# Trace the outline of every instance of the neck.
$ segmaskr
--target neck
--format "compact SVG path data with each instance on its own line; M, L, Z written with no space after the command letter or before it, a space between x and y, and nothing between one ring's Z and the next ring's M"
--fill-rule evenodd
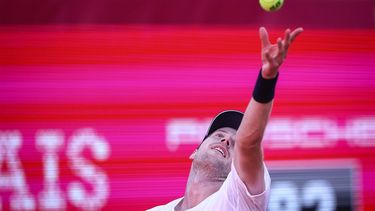
M214 193L219 190L225 179L223 178L213 177L206 172L200 171L192 166L189 176L184 196L180 203L176 206L175 210L184 210L192 208L196 206L201 202Z

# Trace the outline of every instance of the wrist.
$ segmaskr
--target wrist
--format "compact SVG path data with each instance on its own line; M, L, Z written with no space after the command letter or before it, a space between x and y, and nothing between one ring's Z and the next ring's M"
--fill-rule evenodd
M263 65L261 70L261 74L264 79L273 79L278 76L278 69L272 70L268 67L264 67L264 65Z
M278 70L273 76L272 74L263 76L263 72L262 69L259 73L253 92L253 99L260 103L267 103L273 100L275 93L275 89L278 77Z
M265 73L263 70L261 73L262 78L266 80L271 80L277 77L278 75L278 71L276 71L272 73Z

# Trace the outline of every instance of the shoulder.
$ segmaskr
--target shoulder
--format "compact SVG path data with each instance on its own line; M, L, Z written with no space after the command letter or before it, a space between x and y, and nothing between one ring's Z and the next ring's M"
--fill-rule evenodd
M268 201L271 183L271 179L266 166L264 165L264 179L260 181L265 183L264 184L265 189L260 194L254 195L250 193L245 184L240 178L237 172L233 163L232 162L231 171L227 178L222 187L219 191L226 195L227 200L235 207L239 210L244 210L248 209L255 210L266 210L267 204L268 206Z

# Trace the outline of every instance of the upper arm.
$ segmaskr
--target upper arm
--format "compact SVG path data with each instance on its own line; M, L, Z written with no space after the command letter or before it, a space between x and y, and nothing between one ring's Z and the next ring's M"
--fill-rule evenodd
M248 190L251 194L256 195L262 193L265 189L264 175L263 152L260 144L255 146L249 147L242 147L237 144L235 146L234 160L233 162L236 169L240 178L245 184Z

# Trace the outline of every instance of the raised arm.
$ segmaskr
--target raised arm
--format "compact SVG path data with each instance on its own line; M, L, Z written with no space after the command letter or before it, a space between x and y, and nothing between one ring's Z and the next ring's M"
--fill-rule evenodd
M263 192L265 188L264 179L263 153L262 146L262 138L272 109L274 89L278 75L279 68L286 57L288 48L294 40L303 30L302 28L298 28L292 32L288 28L285 32L284 38L278 38L276 44L270 43L268 34L265 28L261 27L259 33L262 46L261 54L262 56L262 68L257 80L252 99L250 101L247 107L242 121L236 135L234 159L234 164L240 178L246 185L251 194L258 194Z

